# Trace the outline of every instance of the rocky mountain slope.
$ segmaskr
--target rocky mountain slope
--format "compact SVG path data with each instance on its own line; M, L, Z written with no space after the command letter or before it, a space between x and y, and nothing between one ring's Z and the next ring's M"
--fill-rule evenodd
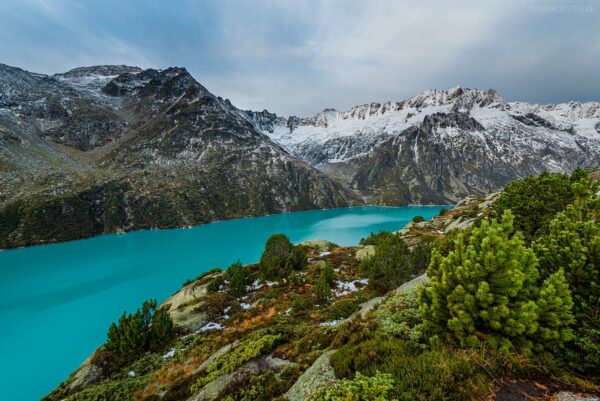
M482 194L500 187L512 180L544 171L570 171L579 166L589 167L600 161L600 103L573 103L544 105L505 101L496 91L456 87L446 91L431 90L401 102L373 103L356 107L344 112L328 109L310 118L282 118L267 112L245 112L246 118L256 127L300 159L341 180L367 197L371 203L389 204L454 202L469 194Z
M409 203L440 204L454 203L468 194L485 194L515 179L544 171L570 171L579 166L596 166L600 161L600 103L541 105L506 101L493 90L454 88L447 91L428 91L404 101L362 105L345 112L328 109L310 118L283 118L269 112L243 111L205 89L183 68L156 70L125 66L83 67L49 77L0 64L0 248L81 238L105 232L191 225L227 218L314 208L337 207L363 203L401 205Z
M102 66L79 68L51 77L0 64L0 239L0 247L10 247L81 238L105 232L198 224L221 219L303 209L339 207L362 203L362 199L314 168L296 159L256 129L227 101L213 95L182 68L155 70L124 66Z

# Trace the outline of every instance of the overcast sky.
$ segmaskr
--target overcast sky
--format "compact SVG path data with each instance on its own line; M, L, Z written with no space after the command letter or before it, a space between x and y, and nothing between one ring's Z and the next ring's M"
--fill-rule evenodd
M195 78L215 94L228 98L238 107L258 110L267 109L282 115L311 115L325 108L345 109L373 101L400 100L430 88L445 89L458 85L481 88L494 88L507 99L549 103L568 101L600 101L600 0L536 2L528 0L469 1L430 0L408 1L395 0L299 1L238 0L192 1L175 0L153 1L104 0L100 1L4 0L0 6L0 62L33 71L51 74L84 65L125 64L159 68L177 65L186 67Z

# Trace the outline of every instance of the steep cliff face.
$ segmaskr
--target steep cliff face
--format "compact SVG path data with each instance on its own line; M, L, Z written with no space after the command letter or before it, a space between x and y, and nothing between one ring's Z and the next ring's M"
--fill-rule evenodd
M247 112L249 121L294 155L358 190L371 202L385 204L454 202L469 194L484 193L500 187L511 180L547 170L568 172L578 166L591 167L600 159L600 103L573 103L546 105L506 102L496 91L471 89L458 87L445 91L432 90L400 102L374 103L358 106L345 112L328 109L310 118L291 117L287 119L262 113L258 125L256 113Z
M0 235L0 246L9 247L81 238L118 229L133 229L190 225L228 218L303 209L339 207L362 203L361 198L312 167L298 160L257 130L229 103L213 95L182 68L142 71L134 67L106 66L82 68L50 77L2 66L0 109L0 164L1 172L0 220L4 223Z

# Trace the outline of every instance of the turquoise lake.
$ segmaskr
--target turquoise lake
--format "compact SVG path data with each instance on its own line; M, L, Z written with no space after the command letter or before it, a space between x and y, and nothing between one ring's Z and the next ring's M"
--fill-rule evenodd
M0 251L0 354L3 362L0 366L3 400L28 401L40 399L70 374L105 340L108 325L125 310L133 311L147 298L156 298L159 302L178 290L184 281L214 267L225 267L239 259L245 264L258 260L266 239L274 232L284 232L295 242L311 239L326 239L341 245L355 245L372 231L400 229L417 214L429 219L440 212L441 206L408 206L399 208L377 207L364 207L290 213L253 218L229 220L185 229L160 230L132 232L125 235L104 235L85 240L13 250Z

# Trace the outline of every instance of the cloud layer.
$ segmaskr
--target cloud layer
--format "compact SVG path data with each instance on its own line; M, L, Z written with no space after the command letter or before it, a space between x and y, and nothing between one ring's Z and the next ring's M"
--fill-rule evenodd
M496 89L507 99L548 103L572 100L600 100L600 6L597 1L577 4L586 7L572 7L573 3L563 1L547 5L529 0L479 1L459 0L453 1L343 0L294 2L269 0L159 1L101 1L9 0L0 7L0 62L43 73L61 72L77 66L100 64L130 64L150 67L185 66L196 78L216 94L230 98L238 107L273 111L283 115L311 115L327 107L342 109L373 101L400 100L430 88L443 89L457 85Z

